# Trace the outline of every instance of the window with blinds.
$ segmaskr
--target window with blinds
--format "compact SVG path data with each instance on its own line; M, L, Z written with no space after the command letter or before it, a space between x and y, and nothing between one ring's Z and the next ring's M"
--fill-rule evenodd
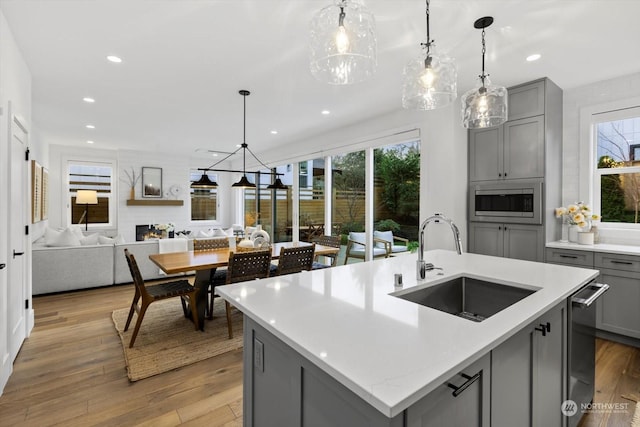
M113 225L115 216L115 204L113 200L113 165L110 163L98 163L90 162L68 161L68 176L69 224L88 224L89 228L103 226L109 226ZM97 204L78 204L76 200L78 190L93 190L97 192Z

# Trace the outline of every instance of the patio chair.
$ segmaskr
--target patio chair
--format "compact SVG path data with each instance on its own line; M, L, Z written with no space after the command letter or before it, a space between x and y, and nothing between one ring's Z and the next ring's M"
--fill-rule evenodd
M199 328L199 325L196 307L196 296L198 289L190 284L186 279L162 283L147 287L144 282L140 273L135 257L125 248L125 255L133 280L135 287L135 293L124 329L126 332L130 325L134 311L137 313L137 318L133 333L129 344L129 348L133 347L135 341L145 314L147 309L151 303L164 299L179 297L181 301L183 310L186 316L187 310L185 302L187 298L192 308L191 313L196 332ZM140 306L137 305L141 298Z
M385 241L389 243L388 247L390 248L390 255L391 255L408 251L408 244L409 240L401 237L395 236L392 231L374 231L374 237ZM384 245L380 243L375 244L379 247L384 247ZM398 242L402 244L396 244L395 242Z
M366 237L364 232L350 232L347 245L344 264L346 265L349 258L355 258L365 260L367 250L365 241ZM391 250L389 242L375 237L373 239L374 244L373 251L373 259L383 257L385 258L389 256ZM379 248L378 244L384 246Z

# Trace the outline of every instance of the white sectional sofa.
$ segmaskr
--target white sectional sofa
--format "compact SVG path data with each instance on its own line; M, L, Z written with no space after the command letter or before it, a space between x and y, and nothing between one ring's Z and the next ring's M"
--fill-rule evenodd
M134 254L144 280L156 279L164 277L156 266L149 260L148 255L159 252L158 239L138 242L64 247L52 247L34 243L32 250L32 283L33 295L91 288L133 282L124 255L124 249L128 248L130 252ZM188 241L188 248L193 248L192 241Z

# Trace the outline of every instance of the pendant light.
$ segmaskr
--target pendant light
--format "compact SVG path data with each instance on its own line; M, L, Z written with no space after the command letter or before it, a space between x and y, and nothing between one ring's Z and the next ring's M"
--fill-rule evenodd
M203 172L201 178L197 181L192 182L190 187L194 189L201 189L205 190L210 189L217 188L218 186L217 182L213 181L212 182L206 173L207 172Z
M247 90L240 90L239 94L243 96L243 142L241 146L243 150L243 175L241 179L237 182L232 185L233 188L254 188L257 186L249 181L246 176L246 151L248 147L246 140L246 97L251 93Z
M377 64L377 53L375 29L375 19L372 13L354 0L335 0L335 3L320 10L311 21L310 30L310 69L315 78L322 82L337 85L343 85L361 82L374 75Z
M485 71L485 55L486 51L485 40L485 28L489 27L493 22L493 17L482 17L475 21L474 26L477 29L482 29L482 73L479 78L477 87L468 91L463 95L461 103L462 107L462 118L464 127L470 129L494 127L502 124L507 120L508 108L508 96L507 89L501 86L496 86L492 85Z
M430 39L429 10L430 1L426 0L426 43L419 44L423 51L420 57L408 63L404 69L404 79L402 99L402 104L405 109L426 110L431 110L450 105L457 97L457 71L453 59L446 56L440 56L436 54L434 40Z

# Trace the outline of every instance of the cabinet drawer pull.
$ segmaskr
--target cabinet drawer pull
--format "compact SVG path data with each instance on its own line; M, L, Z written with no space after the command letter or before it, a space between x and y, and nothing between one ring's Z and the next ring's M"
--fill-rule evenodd
M456 397L464 391L471 385L481 377L482 370L473 376L469 376L463 373L459 374L464 378L468 380L460 386L457 386L451 383L447 383L447 386L453 389L452 396Z
M578 259L578 257L573 255L569 255L559 254L558 256L562 258Z
M0 266L0 270L4 269L6 266L6 264L5 263L1 263Z
M612 260L610 262L614 264L632 265L635 263L627 261L622 261Z
M546 336L547 332L550 332L550 322L545 323L547 324L541 323L539 327L534 328L535 330L540 331L542 332L542 336Z

